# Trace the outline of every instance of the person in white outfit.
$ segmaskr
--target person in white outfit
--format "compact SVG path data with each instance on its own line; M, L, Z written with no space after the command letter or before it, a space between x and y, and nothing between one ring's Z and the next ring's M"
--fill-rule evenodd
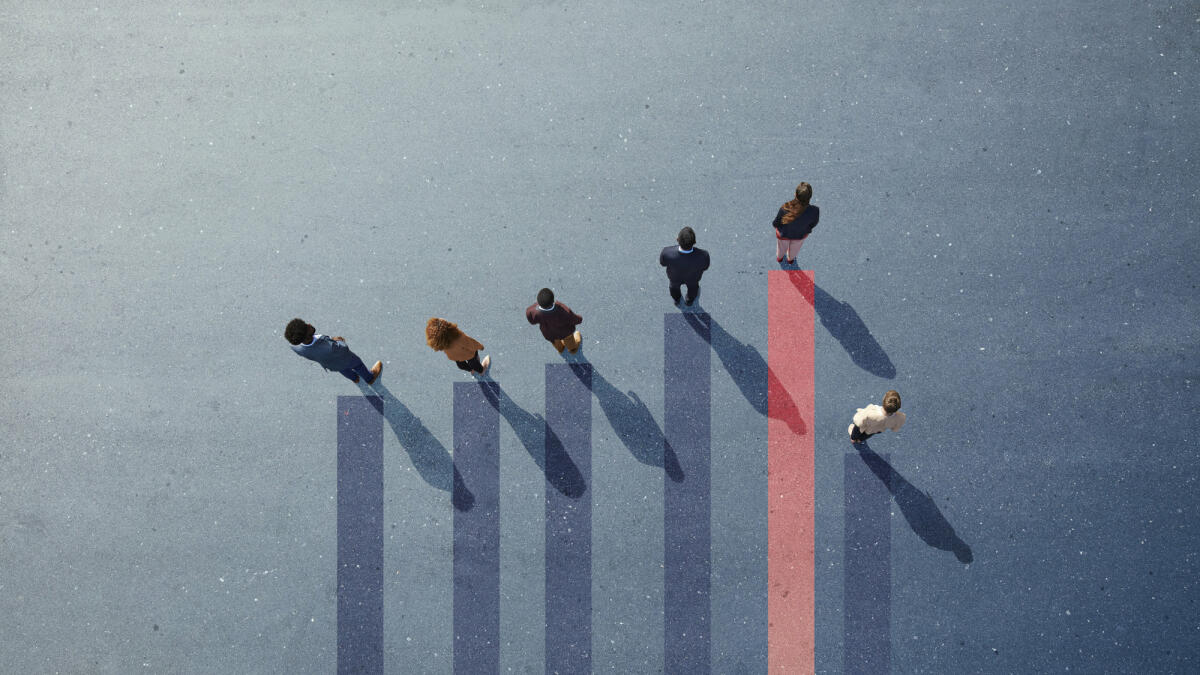
M905 413L898 412L901 406L901 399L899 393L894 390L890 390L883 396L883 405L872 404L858 409L848 430L852 442L861 443L871 436L878 434L887 429L899 431L906 421Z

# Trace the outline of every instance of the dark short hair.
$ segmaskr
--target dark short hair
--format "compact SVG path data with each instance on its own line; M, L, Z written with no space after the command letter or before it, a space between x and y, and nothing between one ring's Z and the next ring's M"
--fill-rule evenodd
M313 328L312 326L308 324L300 318L294 318L286 325L284 337L293 345L298 345L306 342Z
M693 248L696 242L696 238L693 228L684 226L680 231L677 238L677 241L680 247L684 249L689 249Z
M888 390L883 397L883 409L889 414L894 413L900 409L901 405L901 399L899 393L894 390Z
M537 302L540 307L548 309L554 306L555 298L553 291L548 288L543 288L539 290L537 297Z

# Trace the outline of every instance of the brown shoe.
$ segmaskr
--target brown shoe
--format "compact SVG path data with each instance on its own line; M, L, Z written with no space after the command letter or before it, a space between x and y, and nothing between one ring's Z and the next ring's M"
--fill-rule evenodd
M382 368L382 361L377 361L370 370L373 376L367 383L369 385L374 383L378 379L381 374Z

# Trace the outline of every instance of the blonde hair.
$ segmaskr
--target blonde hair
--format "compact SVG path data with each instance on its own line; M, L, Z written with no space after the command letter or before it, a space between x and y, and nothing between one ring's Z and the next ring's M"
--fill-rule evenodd
M811 185L806 182L801 182L797 187L795 193L795 199L784 204L781 208L784 212L781 223L785 225L792 222L808 208L812 195L812 190Z
M427 344L436 351L443 351L463 335L456 324L434 316L428 320L425 333Z

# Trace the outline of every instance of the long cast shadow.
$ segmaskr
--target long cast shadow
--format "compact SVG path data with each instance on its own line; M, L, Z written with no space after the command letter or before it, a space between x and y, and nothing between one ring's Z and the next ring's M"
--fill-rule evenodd
M585 494L587 487L582 474L563 446L562 442L547 425L544 416L524 411L497 382L495 398L485 388L485 395L509 424L528 453L542 472L548 482L558 491L569 498L578 499Z
M885 484L895 500L911 529L928 545L935 548L952 552L961 563L968 564L973 561L973 554L970 547L957 535L954 529L938 508L934 499L914 486L901 475L885 460L872 450L865 441L856 445L863 461L878 478Z
M592 391L605 415L623 443L638 462L663 469L667 476L676 482L684 481L685 474L675 452L666 440L664 433L648 408L635 392L623 393L608 381L593 365L592 370ZM585 362L584 357L576 355L572 362Z
M359 384L365 395L374 393L380 396L384 405L383 414L395 434L403 449L407 452L414 467L425 482L434 487L451 493L454 508L460 511L468 511L473 507L475 498L465 485L461 476L453 462L452 456L419 419L380 382L373 385Z
M751 345L740 341L723 328L717 320L709 314L710 334L710 344L725 368L745 398L759 414L785 421L794 434L803 435L807 433L807 426L790 394L757 350ZM702 334L701 325L695 314L703 311L697 307L697 312L684 312L685 316L690 325ZM768 392L775 393L775 407L771 408L768 402Z
M811 296L806 286L794 275L789 275L793 283L802 293L807 301L813 305L821 323L842 346L854 364L874 375L888 379L894 379L897 373L893 363L857 313L848 303L838 301L822 288L814 284Z

